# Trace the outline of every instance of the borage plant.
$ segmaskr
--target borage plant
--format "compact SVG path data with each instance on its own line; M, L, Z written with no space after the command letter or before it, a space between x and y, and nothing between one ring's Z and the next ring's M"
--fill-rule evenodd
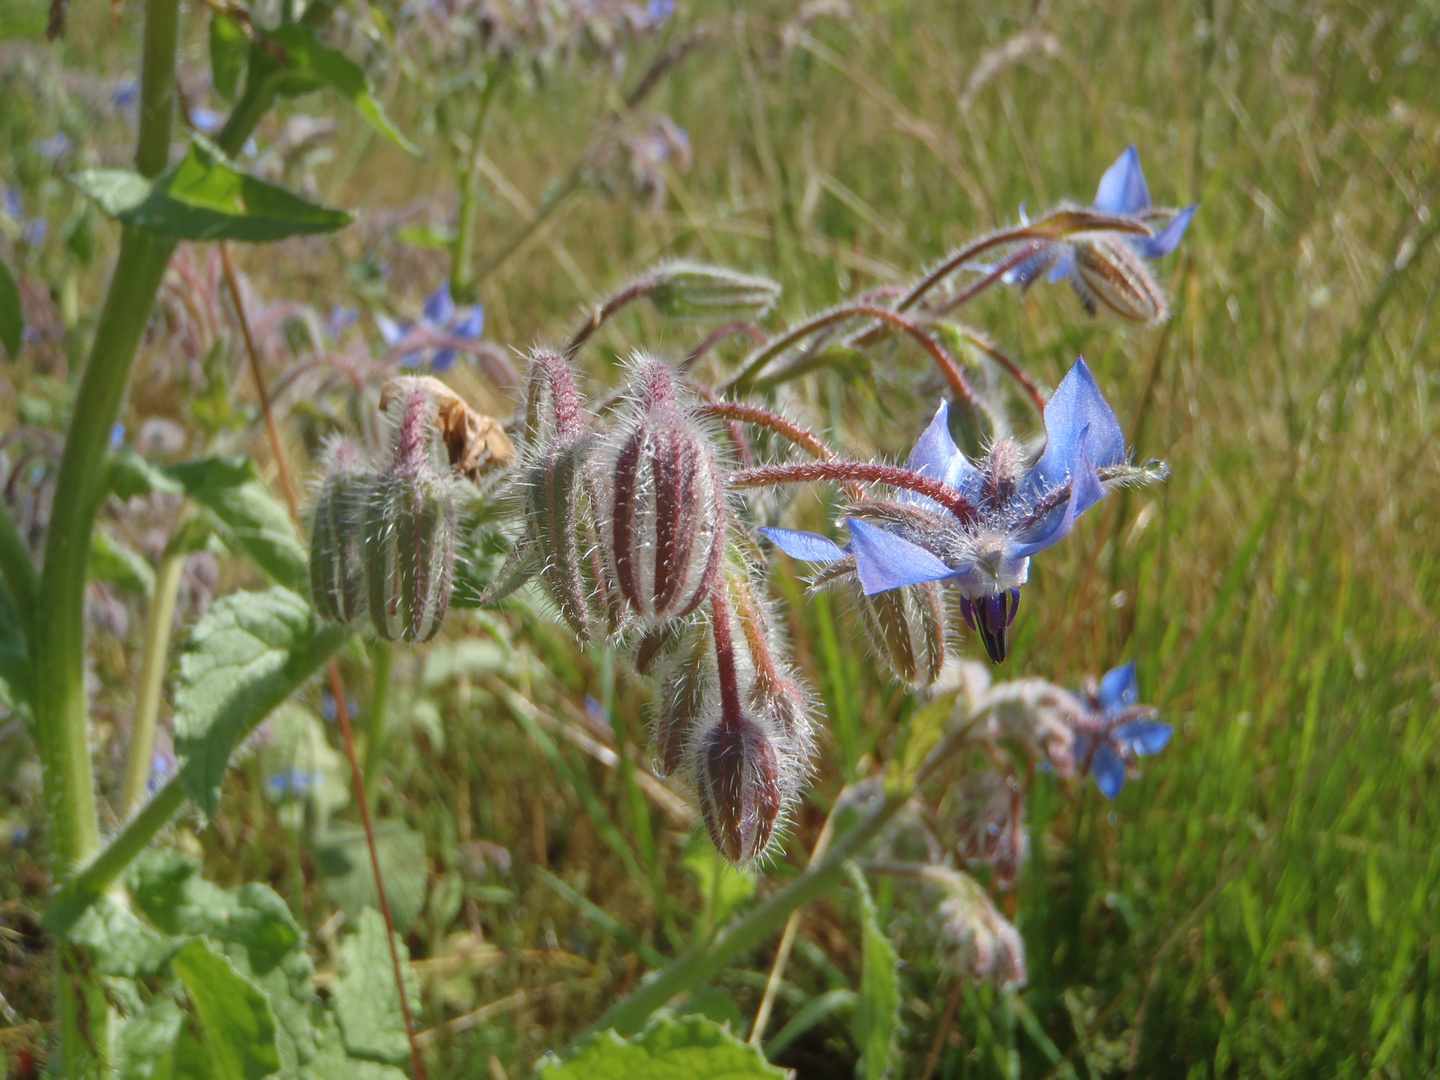
M242 282L224 245L334 231L350 217L240 172L232 162L270 106L289 95L326 87L348 98L382 135L406 146L369 92L364 72L328 43L329 5L313 4L268 28L228 7L211 33L218 79L236 92L230 117L171 164L178 5L148 0L136 170L95 170L76 179L122 230L118 260L73 407L38 568L8 509L0 518L1 615L24 644L3 669L4 700L33 730L43 764L47 831L58 888L45 922L58 943L58 1071L68 1075L381 1076L424 1067L409 1009L414 996L385 890L344 688L334 657L357 636L415 647L439 635L453 600L498 605L533 582L580 642L606 643L655 684L655 772L692 803L722 858L758 873L778 859L815 768L819 709L783 633L759 538L820 567L811 587L845 596L882 660L917 703L887 767L856 776L841 790L801 872L771 896L671 960L647 951L654 970L551 1075L623 1070L631 1058L703 1060L730 1075L771 1075L761 1053L706 1020L663 1013L783 926L779 949L748 1041L762 1044L803 905L845 886L859 898L865 969L856 1022L868 1076L884 1075L896 1040L895 954L868 893L876 874L912 881L936 907L939 939L968 978L1014 987L1026 976L1022 939L968 866L989 865L994 889L1013 883L1026 854L1025 782L1038 764L1063 775L1088 774L1113 798L1135 758L1163 748L1170 731L1139 704L1133 669L1121 668L1079 694L1037 679L994 683L986 667L955 655L967 624L996 664L1005 659L1031 557L1063 539L1109 488L1163 478L1163 465L1132 465L1118 422L1082 360L1048 399L1018 364L954 313L994 284L1027 285L1044 272L1132 320L1163 318L1164 298L1144 262L1173 248L1190 217L1154 212L1132 151L1107 174L1094 207L1067 207L968 244L907 289L878 292L777 330L764 320L779 290L770 280L688 262L660 265L597 305L563 349L533 348L520 411L509 432L431 378L394 378L382 392L389 446L378 446L370 423L327 448L311 511L302 515L264 385ZM278 894L258 883L225 890L202 879L193 858L152 842L186 804L213 818L228 763L250 734L326 667L330 699L342 732L376 879L377 912L358 913L322 999L302 930ZM177 243L219 240L219 264L253 370L287 505L273 498L248 460L215 457L164 466L111 443L135 353ZM184 504L156 580L119 820L103 842L90 757L84 619L92 530L104 499L152 493ZM849 458L776 402L786 384L836 364L865 367L900 343L937 367L946 391L905 465ZM187 635L174 685L174 758L154 746L179 569L187 554L215 542L252 558L272 586L220 597ZM633 356L620 392L587 396L577 362L590 339L617 311L644 299L663 316L717 324L683 357ZM394 326L391 345L406 357L472 346L480 328L444 294L417 326ZM794 485L831 485L846 501L843 539L778 525L791 512L775 495ZM994 371L1009 377L1043 418L1044 446L1016 434ZM485 84L462 156L472 203L490 83ZM475 282L463 205L451 281L468 304ZM714 354L733 339L755 344L730 375ZM623 11L646 34L670 15L666 5ZM316 772L277 775L277 799L310 789ZM388 644L372 648L377 697L388 673ZM17 349L6 272L3 343ZM510 552L495 573L483 552Z

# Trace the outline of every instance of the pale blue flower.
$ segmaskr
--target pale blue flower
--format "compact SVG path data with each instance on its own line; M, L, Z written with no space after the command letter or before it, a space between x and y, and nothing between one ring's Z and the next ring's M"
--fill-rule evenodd
M400 363L401 367L415 367L427 362L433 371L444 371L453 366L459 349L467 343L479 341L484 327L483 307L478 304L458 306L453 302L448 281L425 299L420 320L416 322L394 320L382 314L375 314L375 321L387 345L404 351Z
M71 144L69 137L62 132L58 132L49 138L35 141L34 147L37 153L51 163L57 162L70 150Z
M1047 443L1042 456L1022 473L1020 445L1009 439L999 439L984 460L973 464L958 448L949 433L947 404L942 403L908 459L906 469L943 483L961 496L962 511L954 511L923 495L901 490L892 501L859 503L846 520L851 543L844 549L819 534L772 528L760 530L793 558L826 563L853 560L855 574L865 595L935 580L959 589L965 620L980 633L992 661L1001 662L1008 649L1008 629L1018 610L1021 586L1027 581L1030 558L1067 536L1076 519L1104 496L1106 479L1099 470L1123 466L1127 456L1122 430L1082 357L1059 385L1045 412Z
M1109 799L1115 799L1125 783L1128 761L1157 754L1167 745L1173 732L1172 725L1153 719L1154 709L1140 704L1134 661L1107 673L1089 696L1093 715L1076 720L1073 754L1078 765L1091 773L1100 791Z
M1192 205L1172 214L1157 234L1145 235L1114 232L1086 233L1073 238L1035 243L1035 252L1004 275L1005 282L1027 288L1046 271L1051 284L1068 280L1090 313L1095 314L1097 301L1135 321L1150 321L1166 314L1163 295L1141 260L1155 260L1172 252L1179 244L1198 206ZM1135 145L1131 145L1102 176L1092 209L1111 216L1132 218L1149 225L1171 213L1154 208Z
M223 119L218 112L204 107L196 107L190 108L189 119L191 126L201 133L210 134L218 130L221 125Z

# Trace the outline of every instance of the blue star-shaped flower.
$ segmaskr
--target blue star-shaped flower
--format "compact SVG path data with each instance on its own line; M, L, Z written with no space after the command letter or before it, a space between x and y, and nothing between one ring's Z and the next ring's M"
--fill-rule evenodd
M1074 757L1082 769L1088 769L1101 792L1109 799L1115 799L1125 783L1127 762L1136 758L1157 754L1166 746L1173 732L1172 725L1153 719L1154 709L1138 704L1138 691L1134 661L1106 673L1098 687L1089 693L1093 715L1078 719L1075 724Z
M865 595L935 580L959 588L965 620L980 633L992 662L1001 663L1008 650L1008 629L1018 611L1020 588L1027 580L1030 557L1065 538L1077 518L1106 494L1101 470L1124 465L1128 453L1120 426L1083 359L1078 359L1052 397L1045 411L1047 442L1042 456L1027 470L1021 471L1021 447L1011 439L999 439L984 460L973 464L958 448L949 433L947 404L942 403L908 459L906 469L940 482L960 495L960 513L920 494L902 490L893 501L865 501L853 507L846 522L851 540L846 549L815 533L766 527L762 532L793 558L834 564L849 559ZM828 581L850 572L843 564L824 576Z
M1004 281L1027 288L1046 270L1050 284L1068 280L1090 313L1095 314L1098 301L1127 318L1143 322L1163 317L1166 310L1164 296L1142 260L1155 260L1172 252L1179 244L1197 207L1192 205L1174 214L1159 232L1150 236L1101 232L1040 244L1034 254L1006 274ZM1135 146L1131 145L1102 176L1092 208L1098 212L1150 222L1169 212L1154 209Z
M477 304L457 307L452 298L448 281L425 299L419 323L393 320L382 314L375 314L375 321L387 345L403 351L400 367L415 367L427 361L432 371L444 371L453 366L459 349L466 343L480 340L484 326L483 306Z

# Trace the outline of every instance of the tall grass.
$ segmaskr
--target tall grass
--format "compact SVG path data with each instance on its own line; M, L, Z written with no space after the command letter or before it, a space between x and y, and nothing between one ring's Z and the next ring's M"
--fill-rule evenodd
M1431 319L1440 287L1440 9L1433 4L1100 2L1013 7L926 2L869 4L801 26L788 4L694 3L686 18L716 22L721 42L685 64L654 100L689 131L696 160L658 214L591 191L481 287L492 337L518 345L560 332L577 307L654 258L683 253L778 275L791 314L906 275L966 236L1068 197L1087 203L1102 169L1134 141L1158 203L1201 205L1180 255L1164 266L1174 314L1159 330L1089 319L1060 287L986 299L975 317L1052 387L1077 353L1086 355L1142 457L1164 457L1173 470L1164 488L1110 500L1036 570L1009 664L1070 683L1134 657L1144 693L1177 727L1177 738L1113 804L1041 776L1031 810L1033 860L1011 903L1030 953L1030 986L1015 999L960 987L931 950L934 916L920 892L882 887L876 897L905 957L905 1076L957 1077L1436 1076L1440 1067L1440 544L1440 341ZM645 971L647 955L671 955L705 927L716 898L683 828L639 794L627 759L612 769L563 736L584 727L587 692L639 742L647 698L608 653L577 654L545 617L471 622L501 645L454 678L419 678L420 660L398 659L397 733L376 791L382 809L425 835L429 904L409 935L426 983L426 1025L482 1008L434 1038L439 1076L523 1075L539 1052L565 1043ZM799 658L825 697L830 724L819 785L775 880L794 872L843 776L887 755L906 701L881 680L842 613L810 601L789 608ZM795 388L791 402L863 449L900 454L931 412L940 386L919 357L898 347L864 375L823 374ZM306 914L321 910L308 853L279 840L252 765L227 798L227 816L198 838L213 877L268 878ZM498 119L488 153L532 205L603 105L563 78L532 111ZM855 983L859 932L843 904L808 911L772 1032L816 995ZM329 197L371 211L415 202L438 217L452 195L436 171L375 146L356 159ZM806 1077L851 1075L855 1053L841 1012L778 1056ZM761 951L698 1004L716 1015L752 1016L771 956ZM327 266L258 257L247 267L265 291L326 297ZM642 312L602 331L606 357L668 341ZM388 87L398 115L422 129L424 104L399 77ZM515 207L493 192L480 217L496 237L515 225ZM440 261L416 256L413 285L415 297L439 279ZM480 840L508 849L507 871L484 861ZM475 951L477 929L499 952ZM801 589L784 565L781 591Z

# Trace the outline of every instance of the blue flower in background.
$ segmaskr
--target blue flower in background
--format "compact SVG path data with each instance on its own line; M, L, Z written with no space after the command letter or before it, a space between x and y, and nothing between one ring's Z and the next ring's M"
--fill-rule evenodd
M375 315L375 321L387 345L403 353L400 363L402 367L416 367L426 362L433 371L444 371L453 366L459 349L480 339L484 326L483 307L478 304L458 306L453 302L448 281L425 299L420 322L397 321L380 314Z
M118 81L112 91L111 98L113 105L118 109L124 111L131 109L138 102L140 90L140 82L138 77L130 76Z
M266 787L273 800L279 801L288 798L303 799L324 781L321 773L292 770L266 777Z
M1083 770L1089 770L1102 794L1113 800L1122 789L1126 778L1127 761L1159 753L1167 744L1173 732L1172 725L1153 719L1156 710L1139 704L1134 661L1106 673L1097 689L1092 686L1089 694L1093 715L1079 719L1075 724L1074 757Z
M151 768L147 781L147 792L153 796L175 770L177 765L176 757L171 749L157 747L153 750Z
M189 109L189 122L194 129L205 134L212 134L220 128L223 119L218 112L204 107L197 107Z
M36 152L52 164L59 161L69 151L71 144L69 137L62 132L45 139L39 140L34 144Z
M332 342L338 342L347 330L358 322L359 316L358 308L336 305L331 310L325 321L325 332Z
M18 226L21 241L31 246L38 246L44 243L48 229L48 222L42 217L28 218L25 214L20 194L16 189L6 187L0 203L3 213Z
M1178 246L1197 208L1193 205L1171 215L1159 232L1149 236L1116 232L1097 232L1036 244L1034 253L1004 275L1005 282L1027 288L1045 272L1050 283L1068 281L1092 316L1099 302L1132 321L1148 322L1163 317L1167 310L1164 296L1144 262L1166 256ZM1132 144L1102 176L1092 208L1104 214L1135 219L1148 225L1171 212L1154 209L1136 148Z
M109 446L112 451L120 449L124 444L126 433L126 426L122 423L117 422L112 427L109 442Z
M1128 457L1122 431L1082 357L1075 364L1052 396L1045 413L1047 441L1043 455L1027 470L1021 471L1021 448L1013 439L999 439L984 460L973 464L957 447L949 432L947 407L943 402L911 453L905 468L940 482L960 495L967 513L956 512L921 494L902 490L893 501L863 502L852 508L846 522L851 540L846 549L815 533L769 528L760 530L793 558L830 564L850 559L865 595L932 581L957 587L965 620L980 633L992 662L1000 663L1008 652L1008 630L1017 612L1031 557L1065 538L1077 518L1105 495L1105 482L1117 478Z

